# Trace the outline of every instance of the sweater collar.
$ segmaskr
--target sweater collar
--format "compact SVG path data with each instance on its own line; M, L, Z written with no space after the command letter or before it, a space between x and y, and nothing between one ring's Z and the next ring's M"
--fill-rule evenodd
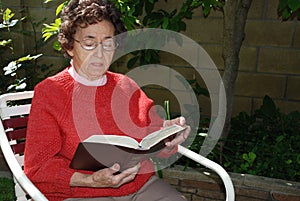
M77 73L74 67L72 62L71 61L71 65L68 70L69 73L73 79L79 83L80 83L87 86L104 86L107 82L107 78L106 74L101 77L100 79L94 80L93 81L89 80L82 76Z

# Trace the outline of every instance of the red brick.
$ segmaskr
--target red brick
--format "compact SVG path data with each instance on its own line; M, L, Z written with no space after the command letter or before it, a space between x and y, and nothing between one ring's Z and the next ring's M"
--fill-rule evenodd
M181 185L183 186L196 187L200 189L215 190L222 191L223 189L223 187L221 187L221 184L207 182L191 180L182 180Z
M195 201L207 201L205 198L194 195L192 195L192 199L190 200Z
M236 196L236 197L235 201L266 201L266 199L262 199L249 197L245 196L238 196L240 195Z
M174 178L163 178L163 180L167 183L171 184L172 185L179 185L179 180Z
M189 187L180 187L180 191L186 193L196 193L197 191L197 189Z
M300 195L291 195L279 193L273 192L272 195L275 200L280 201L300 201Z
M225 200L225 193L223 193L215 191L211 191L203 190L199 189L197 192L197 195L202 197L214 199L219 200Z
M261 190L256 189L244 188L235 188L235 193L238 195L242 196L251 197L252 200L252 198L256 198L267 199L269 196L269 192Z

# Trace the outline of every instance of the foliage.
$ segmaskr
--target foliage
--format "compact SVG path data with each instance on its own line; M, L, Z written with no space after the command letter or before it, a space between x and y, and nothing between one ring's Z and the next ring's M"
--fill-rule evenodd
M45 68L45 66L38 66L36 62L37 59L43 55L38 53L37 46L38 42L36 41L34 45L34 55L23 53L23 55L17 55L15 51L15 41L17 41L13 39L13 33L22 34L25 36L29 34L23 30L21 32L14 30L18 23L26 21L30 21L33 27L39 25L31 21L29 17L26 18L14 19L15 14L12 10L8 8L4 9L1 6L1 0L0 3L0 14L2 21L0 24L0 54L1 60L0 64L2 68L0 78L1 76L0 93L8 91L14 91L23 90L27 87L32 89L38 80L36 75L37 68Z
M191 19L194 11L197 7L202 7L204 16L208 16L212 8L213 9L222 8L224 1L216 0L188 0L184 1L179 10L175 9L169 12L165 10L161 9L156 9L155 5L160 0L138 0L134 1L130 0L112 0L115 4L117 8L121 11L124 23L127 29L130 30L147 27L148 28L159 28L166 29L178 32L186 30L186 24L183 19ZM160 63L159 56L157 50L143 50L134 52L132 58L128 61L127 66L132 69L138 62L139 65ZM56 36L59 30L60 22L59 14L64 6L69 1L65 1L65 2L59 5L56 10L57 19L52 23L48 24L44 24L43 35L44 39L47 40L53 36ZM60 51L61 49L56 40L53 46L56 50ZM55 0L48 0L44 2L47 3Z
M283 20L295 19L293 18L297 17L299 21L300 17L300 0L279 0L278 8L278 12L279 16L281 16Z
M225 144L224 151L221 153L225 159L224 165L227 171L238 173L244 173L269 177L297 181L299 181L300 177L300 155L299 151L300 137L300 112L297 111L286 114L281 113L270 97L265 96L261 107L255 111L254 115L249 115L244 112L242 112L231 120L231 130ZM190 147L190 148L198 153L201 148L203 139L199 136ZM209 157L210 158L217 161L220 154L219 146L215 148ZM187 163L191 166L197 167L200 164L194 164L189 161L185 160L180 162L181 165Z
M245 113L241 113L236 117L232 119L232 128L226 146L227 148L224 152L224 157L226 161L224 165L232 171L237 172L254 174L291 180L299 180L300 176L300 154L298 149L300 142L300 113L296 111L289 114L282 114L269 96L265 96L262 106L257 110L256 110L254 115L250 116ZM237 163L238 160L242 161L242 164Z
M15 200L14 185L14 183L12 179L4 178L0 178L0 200L2 201L6 201Z

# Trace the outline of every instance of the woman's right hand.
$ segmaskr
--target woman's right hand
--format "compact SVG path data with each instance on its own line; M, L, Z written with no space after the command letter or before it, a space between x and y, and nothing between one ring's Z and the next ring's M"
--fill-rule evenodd
M75 172L72 176L70 182L70 186L75 186L101 188L108 187L117 188L124 184L129 182L133 180L136 176L140 168L140 163L135 166L131 168L129 168L125 170L120 173L116 174L120 169L120 165L119 164L115 164L111 167L99 170L100 171L95 172L92 174L84 174L79 172Z

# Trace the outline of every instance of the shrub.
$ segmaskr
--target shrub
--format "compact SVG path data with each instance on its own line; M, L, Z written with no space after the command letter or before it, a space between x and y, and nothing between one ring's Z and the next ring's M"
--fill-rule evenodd
M218 162L221 154L223 159L222 164L226 170L230 172L250 174L294 181L299 181L300 177L300 155L299 151L300 137L300 112L297 111L286 114L281 113L270 97L265 96L261 107L252 115L242 112L231 120L231 128L229 136L225 141L225 146L220 154L220 147L216 146L208 158ZM189 148L197 153L201 148L204 137L199 134ZM178 164L193 167L200 167L200 165L186 158L182 158L176 163Z
M243 112L232 119L230 135L226 141L226 143L223 155L225 160L224 166L230 171L241 173L246 173L282 179L293 180L297 181L300 177L300 155L299 151L300 137L300 113L297 111L286 114L281 113L270 97L265 96L262 106L251 116Z
M9 8L3 8L0 0L0 59L1 57L0 64L1 67L0 72L0 94L3 93L17 91L21 91L27 89L33 89L36 83L43 79L46 76L45 72L51 65L42 64L38 66L37 59L43 55L38 53L40 47L46 44L41 44L39 37L37 37L36 27L46 19L42 19L38 22L34 22L32 18L28 16L20 18L15 18L15 13ZM17 54L17 48L16 41L20 39L16 37L20 35L27 37L31 37L35 40L31 47L27 47L27 49L32 49L22 53ZM32 32L24 30L19 30L15 27L22 22L26 22L30 24L32 28Z

